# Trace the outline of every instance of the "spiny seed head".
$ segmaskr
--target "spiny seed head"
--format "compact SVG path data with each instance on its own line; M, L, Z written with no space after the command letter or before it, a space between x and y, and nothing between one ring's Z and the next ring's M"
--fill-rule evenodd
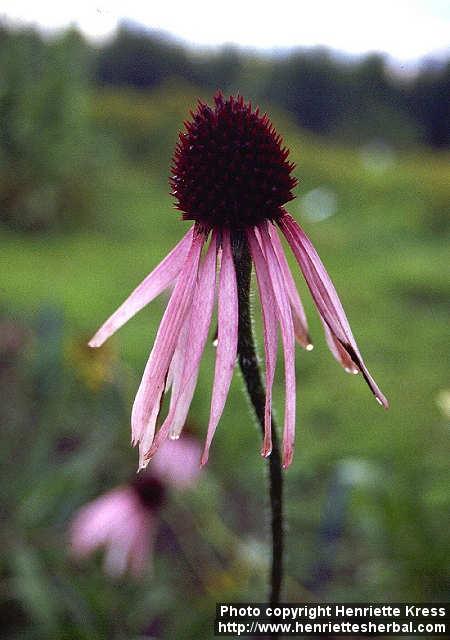
M298 182L291 174L295 165L287 160L289 152L266 114L260 116L259 109L253 111L250 103L246 104L241 96L225 98L219 91L214 98L214 108L200 101L191 121L185 123L186 131L181 133L174 154L170 183L177 207L183 214L183 218L194 220L208 228L217 227L242 228L255 225L266 219L277 220L282 214L282 206L294 198L292 190Z

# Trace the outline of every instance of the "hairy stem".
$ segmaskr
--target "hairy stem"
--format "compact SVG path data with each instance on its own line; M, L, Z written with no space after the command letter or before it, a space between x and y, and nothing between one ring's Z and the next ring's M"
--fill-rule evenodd
M257 357L252 327L250 305L250 288L252 264L245 233L234 231L232 235L232 247L237 279L239 310L239 322L238 345L239 364L243 375L249 397L264 436L265 390ZM272 452L268 459L271 515L272 547L272 561L270 587L270 604L279 603L283 572L283 482L280 451L276 426L272 418Z

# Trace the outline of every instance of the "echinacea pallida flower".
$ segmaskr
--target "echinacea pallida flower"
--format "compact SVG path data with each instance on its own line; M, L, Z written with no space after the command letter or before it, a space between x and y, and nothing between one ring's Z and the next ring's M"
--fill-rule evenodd
M160 511L166 501L168 489L185 490L194 485L199 475L198 459L200 454L200 448L196 440L188 435L175 442L166 441L153 460L148 471L136 477L130 484L119 486L97 498L80 508L74 516L70 529L70 542L72 555L78 558L88 556L101 547L105 548L104 568L106 573L114 577L120 576L127 571L136 576L140 576L151 563L153 545L158 529Z
M262 115L239 97L226 99L220 92L215 96L213 108L201 102L180 137L175 151L170 181L173 195L184 218L195 222L174 249L144 280L92 338L90 345L97 348L130 318L166 288L174 287L147 363L132 411L132 442L140 447L140 468L144 467L166 437L177 438L185 422L196 384L201 358L207 339L217 290L217 347L210 415L202 463L207 462L210 445L225 404L237 356L239 313L236 275L232 247L235 233L244 234L254 264L261 302L264 330L266 398L265 403L265 433L262 454L266 456L271 453L271 404L279 328L284 355L285 385L285 409L283 439L283 464L286 468L292 461L295 432L296 389L295 380L295 339L307 350L312 349L305 313L279 237L281 231L295 255L321 318L331 352L347 371L362 374L379 403L387 408L388 402L367 370L332 282L310 240L298 224L283 208L294 197L292 191L297 181L291 174L295 166L288 161L288 152L266 114ZM162 396L171 386L171 399L168 414L155 434Z

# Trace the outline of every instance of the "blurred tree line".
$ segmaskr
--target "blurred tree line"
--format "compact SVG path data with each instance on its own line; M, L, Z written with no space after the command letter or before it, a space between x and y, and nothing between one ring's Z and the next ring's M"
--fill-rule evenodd
M231 46L225 46L219 49L199 50L190 49L170 40L166 36L131 26L122 26L115 38L97 50L94 68L94 79L97 83L120 86L131 86L138 89L153 89L169 78L178 77L213 91L219 88L228 93L239 91L257 101L266 101L290 111L300 126L319 134L332 135L351 143L360 143L378 137L397 146L419 143L444 148L450 146L450 110L448 98L450 91L450 63L424 62L418 74L411 78L393 75L382 55L369 55L360 59L340 59L324 48L306 50L298 49L277 55L253 54Z
M254 101L279 107L289 112L296 123L306 130L355 145L377 140L401 148L421 144L443 149L450 146L449 116L450 64L428 62L415 77L408 79L392 75L382 56L372 55L361 59L341 60L324 49L296 50L272 56L248 52L228 46L218 49L198 50L183 46L163 35L128 24L121 27L114 38L97 47L88 43L73 29L48 40L32 29L13 30L0 25L0 220L12 227L28 230L69 227L92 218L101 177L108 173L101 168L112 163L112 147L136 161L158 158L160 162L168 161L174 142L174 128L183 120L187 96L194 103L196 95L209 95L219 87L226 93L240 92ZM177 89L174 95L149 108L145 95L171 83Z

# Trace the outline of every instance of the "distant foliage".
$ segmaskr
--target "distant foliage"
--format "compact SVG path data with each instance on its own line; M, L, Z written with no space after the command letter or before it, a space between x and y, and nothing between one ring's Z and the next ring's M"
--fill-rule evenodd
M70 32L55 41L45 42L33 31L12 33L2 30L0 34L0 197L0 220L13 228L25 230L38 230L76 225L90 213L93 197L93 166L89 156L91 146L85 87L87 76L84 44L76 33Z
M412 110L423 128L427 142L437 148L450 148L450 60L445 65L441 66L430 63L424 67L414 83L414 90L411 94L411 99Z
M117 142L125 157L144 166L146 170L155 170L158 174L162 171L168 173L171 158L181 124L186 117L187 106L195 107L198 96L198 90L184 83L166 82L158 89L151 92L138 91L129 87L125 93L114 88L105 87L93 93L90 107L92 121L99 133Z
M423 143L441 148L450 146L450 117L448 96L450 88L450 63L426 63L417 77L412 79L395 77L389 70L382 55L370 55L361 59L340 59L324 48L291 50L276 56L249 53L229 45L217 50L196 51L134 25L129 25L120 29L115 39L102 47L97 56L95 80L101 84L134 87L140 89L152 89L168 79L176 77L195 84L211 92L218 88L231 93L241 92L256 100L268 101L290 111L301 126L316 133L332 135L352 143L366 142L377 137L400 147L417 143Z
M144 32L137 31L133 32L126 29L120 29L116 37L99 50L97 64L97 78L100 83L119 85L127 85L142 89L151 89L172 75L178 75L185 78L189 73L189 63L188 56L182 47L174 45L168 45L166 39L158 36L150 37Z

